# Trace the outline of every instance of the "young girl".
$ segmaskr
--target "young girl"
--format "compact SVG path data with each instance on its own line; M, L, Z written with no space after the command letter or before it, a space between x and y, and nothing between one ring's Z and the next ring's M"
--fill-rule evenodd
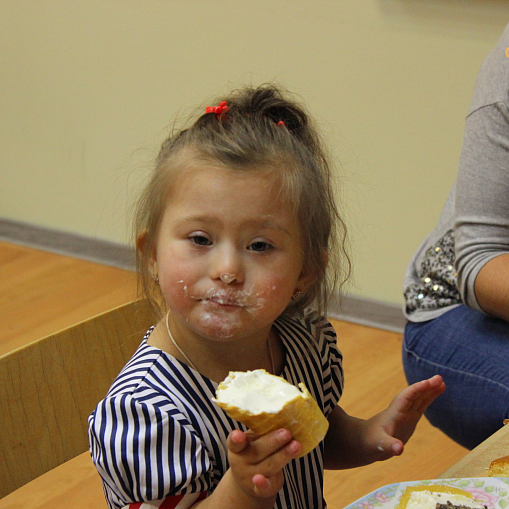
M347 256L338 265L331 262L334 253L345 251L334 246L335 235L343 224L336 211L327 160L306 112L273 86L237 91L214 107L209 107L188 128L173 135L163 144L153 176L139 202L136 225L138 262L142 283L151 302L165 310L159 323L149 330L135 354L89 419L91 454L103 480L109 507L257 509L320 509L326 507L322 493L324 468L350 468L399 455L427 406L446 388L438 376L403 389L386 410L366 421L349 416L337 404L343 389L342 360L331 325L316 312L307 311L310 305L323 312L337 274L349 269ZM259 437L231 419L211 401L218 384L232 371L244 371L262 368L295 384L304 382L331 424L326 438L314 451L297 460L300 446L285 428ZM332 277L326 276L327 264Z

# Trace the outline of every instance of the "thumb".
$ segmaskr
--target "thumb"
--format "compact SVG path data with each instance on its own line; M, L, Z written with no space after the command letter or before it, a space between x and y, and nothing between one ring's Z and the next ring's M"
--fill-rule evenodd
M387 437L387 440L380 442L377 448L382 458L380 459L388 459L394 456L398 456L403 453L404 445L402 441L398 439L391 437Z

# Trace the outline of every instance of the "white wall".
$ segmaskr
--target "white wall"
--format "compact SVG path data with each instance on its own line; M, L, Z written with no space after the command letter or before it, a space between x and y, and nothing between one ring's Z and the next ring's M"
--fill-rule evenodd
M0 1L0 217L114 241L127 242L128 209L173 116L234 85L277 80L301 96L318 119L341 165L347 221L350 227L355 270L352 294L400 304L402 274L414 249L433 226L456 173L464 121L479 66L509 20L508 0L243 0L233 1L217 0L4 0Z

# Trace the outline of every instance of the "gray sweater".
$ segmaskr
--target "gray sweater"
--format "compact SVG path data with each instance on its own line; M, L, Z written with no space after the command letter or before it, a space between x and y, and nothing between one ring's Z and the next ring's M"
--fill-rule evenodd
M498 43L485 60L479 72L472 102L466 120L464 137L457 179L450 193L435 229L424 241L414 255L407 269L404 280L405 314L410 321L421 322L434 318L462 303L474 309L481 311L475 295L474 286L477 275L482 267L494 257L509 252L509 56L509 25L507 25Z

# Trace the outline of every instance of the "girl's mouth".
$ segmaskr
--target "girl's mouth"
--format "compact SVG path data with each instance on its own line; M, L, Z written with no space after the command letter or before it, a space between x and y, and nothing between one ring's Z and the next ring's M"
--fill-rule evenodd
M204 304L210 302L221 306L234 307L250 307L251 293L244 291L229 291L212 289L205 292L196 298Z
M195 295L187 295L192 299L200 302L204 305L210 303L224 309L229 308L243 308L249 310L256 310L263 306L264 299L257 294L253 294L251 291L241 290L228 290L210 288L210 289ZM188 290L185 286L184 291Z
M246 303L242 301L237 299L233 299L229 297L216 296L212 296L210 297L202 300L202 301L207 302L213 302L220 305L227 306L233 306L246 307Z

